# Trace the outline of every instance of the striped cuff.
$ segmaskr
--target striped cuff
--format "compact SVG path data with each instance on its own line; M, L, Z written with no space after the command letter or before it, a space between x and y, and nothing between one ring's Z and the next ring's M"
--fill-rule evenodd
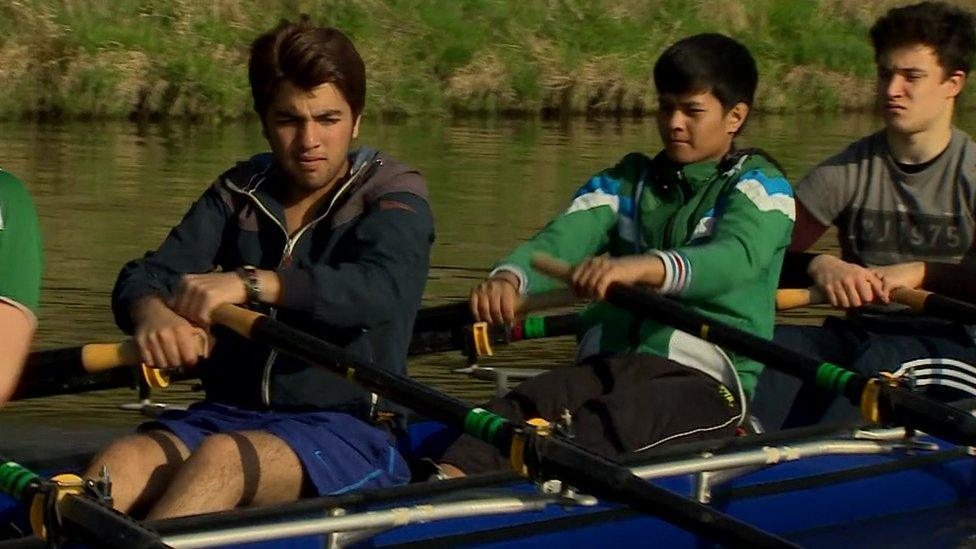
M520 295L524 295L528 292L529 286L528 279L524 271L518 266L514 264L502 264L493 269L488 276L489 278L501 272L508 272L516 276L518 280L518 292Z
M688 286L691 276L691 267L687 259L677 251L671 250L662 251L660 250L654 250L648 253L655 255L661 259L665 267L664 280L658 291L662 294L667 295L672 295L679 294Z

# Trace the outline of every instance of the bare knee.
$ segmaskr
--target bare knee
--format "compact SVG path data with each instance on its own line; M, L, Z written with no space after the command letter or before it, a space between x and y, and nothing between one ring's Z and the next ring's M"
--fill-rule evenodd
M121 438L112 442L94 458L84 473L87 478L97 477L104 468L108 471L112 484L112 493L116 508L121 511L128 512L152 501L160 494L163 487L186 458L188 451L183 443L172 434L164 431L151 431Z
M207 437L196 447L180 468L164 499L164 507L172 505L186 505L185 499L198 497L210 501L216 501L220 508L230 508L237 505L247 494L242 452L239 442L233 434L215 434ZM154 508L152 515L156 515L160 508ZM197 496L191 494L196 491L202 492ZM178 493L179 497L170 492Z
M187 465L193 467L203 467L209 469L224 466L233 469L239 469L241 450L239 444L231 434L220 433L207 436L192 453L187 461Z
M190 479L204 481L223 491L241 492L244 481L244 467L243 463L245 450L235 435L222 433L208 436L200 444L189 456L180 472L180 476L184 476Z
M163 465L177 466L186 459L188 451L181 441L170 433L159 431L151 431L127 436L114 441L105 448L93 459L86 472L86 476L91 476L97 474L103 466L109 467L111 471L150 469Z
M179 475L203 483L217 483L216 488L236 497L235 505L249 505L259 503L269 499L277 502L278 498L295 499L300 494L304 481L301 465L296 455L283 441L268 432L231 432L212 435L206 438L190 456Z

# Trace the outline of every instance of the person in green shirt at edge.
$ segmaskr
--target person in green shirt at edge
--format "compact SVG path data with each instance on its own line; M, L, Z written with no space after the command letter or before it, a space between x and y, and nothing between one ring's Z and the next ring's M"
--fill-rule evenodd
M6 402L13 393L29 352L33 335L36 328L42 266L41 239L34 205L22 182L10 173L0 169L0 404Z
M775 162L760 150L739 150L732 143L750 114L758 79L755 61L745 47L729 37L711 33L688 37L670 46L656 62L653 75L659 102L657 125L665 149L652 158L641 153L629 153L613 167L595 174L576 194L569 208L500 262L486 280L472 291L470 305L476 319L497 324L512 322L518 296L546 291L560 284L530 269L531 255L541 251L575 265L571 287L581 297L598 301L582 312L577 367L551 369L485 405L490 410L514 420L569 420L576 442L604 456L644 450L674 443L731 435L741 423L762 365L668 326L635 316L601 301L610 283L639 284L655 289L712 318L766 338L772 337L777 280L794 221L793 191ZM507 468L507 461L496 450L464 434L439 458L440 476L456 476Z

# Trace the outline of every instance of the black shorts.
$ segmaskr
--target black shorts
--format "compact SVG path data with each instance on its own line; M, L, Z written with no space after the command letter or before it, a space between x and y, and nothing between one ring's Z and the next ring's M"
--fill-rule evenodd
M915 374L917 388L928 396L946 402L976 396L976 344L967 327L945 323L938 325L915 323L910 319L882 321L828 317L822 327L780 325L775 328L774 341L818 360L828 361L869 377L875 377L881 372L891 372L901 375L911 371ZM822 390L815 384L767 367L759 377L751 410L767 431L804 426L822 422L852 421L861 417L860 409L845 398Z
M484 408L519 423L535 417L557 422L566 410L571 414L574 440L585 448L608 457L628 452L637 452L679 442L686 442L733 435L742 417L741 403L725 386L704 373L660 357L642 354L593 357L578 366L552 370L524 382L503 397L492 399ZM446 450L439 461L453 465L470 475L509 468L508 460L491 446L468 435L463 435Z

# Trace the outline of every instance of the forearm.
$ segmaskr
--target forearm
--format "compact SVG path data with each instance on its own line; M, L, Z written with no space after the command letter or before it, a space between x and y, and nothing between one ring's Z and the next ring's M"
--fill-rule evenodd
M507 256L497 263L497 267L510 269L517 273L524 284L520 286L520 292L539 293L561 286L559 282L545 275L535 272L531 267L532 256L540 252L560 259L574 265L578 264L585 259L602 253L609 241L608 233L616 222L616 215L611 208L603 206L588 210L563 214L553 220L529 240L521 244Z
M172 313L172 309L166 304L163 297L157 294L149 294L140 298L133 303L129 311L129 317L133 326L137 326L156 315L168 313Z

